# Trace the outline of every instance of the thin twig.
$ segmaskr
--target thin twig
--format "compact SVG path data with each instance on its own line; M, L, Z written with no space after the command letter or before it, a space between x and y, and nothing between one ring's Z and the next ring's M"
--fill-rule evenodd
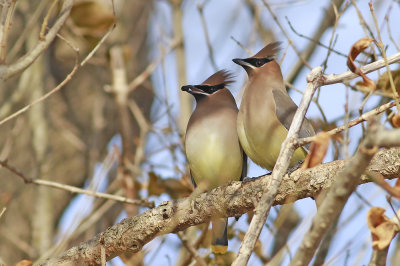
M237 39L232 36L230 38L239 46L249 55L253 54L254 53L243 44L237 40Z
M28 33L31 33L33 26L37 26L38 20L46 6L47 6L49 0L46 1L41 1L37 4L36 9L30 16L28 21L24 26L23 31L18 34L18 38L13 44L13 45L7 53L8 60L12 60L20 50L26 39Z
M70 81L80 67L84 66L86 63L94 54L109 35L115 27L115 24L113 24L108 31L102 38L89 54L87 55L83 61L79 65L79 49L73 46L68 40L64 39L61 35L56 35L61 39L62 39L74 50L76 54L75 59L75 65L71 71L62 82L53 89L36 100L17 111L5 118L0 121L0 125L1 125L14 118L29 110L33 106L43 101L62 88Z
M178 232L177 234L185 248L188 250L192 257L196 260L199 265L206 266L207 264L198 254L196 250L189 242L186 238L184 234L182 232Z
M146 200L133 200L125 197L99 192L87 190L68 185L55 182L47 180L37 179L33 179L27 176L13 166L9 165L7 161L0 160L0 165L13 173L23 179L25 183L31 183L44 186L56 188L66 191L79 194L83 194L99 198L108 199L124 203L143 206L151 208L155 207L154 206L154 202L149 202Z
M115 29L116 25L117 24L113 23L108 30L96 45L92 50L85 58L80 64L81 67L85 65L88 60L92 57L99 48L105 41L114 29Z
M54 11L54 10L57 6L59 0L54 0L51 5L47 13L44 18L41 28L41 30L39 36L40 40L44 40L45 34L45 32L47 28L48 22L50 18L50 17Z
M289 43L292 47L295 52L301 61L303 65L304 65L311 70L312 68L308 63L303 57L303 56L297 48L292 40L288 34L280 23L277 17L268 3L264 0L262 1L270 13L276 23L280 29L287 39ZM292 81L291 83L293 83Z
M286 78L290 83L294 83L294 82L299 75L304 66L303 61L309 60L312 55L316 50L316 43L310 42L301 54L301 57L296 62L289 73ZM332 26L335 22L337 18L329 5L325 10L323 18L319 24L319 26L312 35L313 39L317 40L321 39L326 30ZM334 6L340 7L345 0L335 0L331 1ZM345 8L342 10L346 10Z
M0 64L4 64L6 60L6 55L7 45L8 35L11 25L12 18L14 13L16 2L16 0L13 0L3 3L3 6L1 14L0 23Z
M0 220L1 218L7 209L6 207L3 207L2 211L0 213Z
M395 100L398 112L400 112L400 109L399 96L395 87L392 74L390 69L389 66L384 45L382 41L382 39L379 28L376 16L374 10L373 5L371 0L369 3L370 10L376 27L376 28L379 41L377 44L378 48L381 50L382 56L383 56L386 68L388 74L391 87L394 96L394 100Z
M211 62L215 72L218 70L218 67L215 61L214 53L212 47L209 35L206 21L204 16L203 9L204 11L204 6L206 2L205 3L197 5L197 8L199 12L201 21L203 28L205 36L206 43L209 53L209 57Z
M294 27L290 21L287 16L285 18L290 28L294 33L300 37L308 40L322 47L327 49L329 51L346 58L348 57L348 55L334 49L330 47L330 45L328 46L322 43L318 40L316 40L312 38L302 34L296 31ZM330 42L331 44L331 41Z
M17 235L19 234L12 233L11 230L7 230L6 228L2 227L0 229L0 234L2 235L2 239L6 238L9 242L10 243L17 248L17 250L21 251L28 255L28 256L33 258L38 256L36 248L35 248L28 243L23 239L22 239Z
M389 38L395 47L397 51L400 51L400 47L397 44L392 35L392 34L389 21L389 12L385 17L385 19L387 23L387 29Z
M68 17L74 3L74 0L64 0L63 5L60 12L60 17L56 21L52 27L45 36L44 40L40 40L35 47L29 52L20 58L15 62L9 65L0 65L0 80L6 80L15 75L21 72L31 65L48 47L53 40L56 36L58 32L64 24Z
M75 50L76 54L75 59L75 64L73 68L69 74L68 74L64 80L53 89L36 100L32 102L24 107L5 118L0 121L0 125L1 125L14 118L20 115L28 110L33 106L43 101L62 88L66 84L70 81L78 69L79 67L78 61L79 55L79 50Z
M348 128L350 128L362 122L367 121L367 119L383 112L395 106L395 102L389 102L361 115L355 119L354 119L350 121L346 124L342 126L338 127L326 132L328 134L331 136L335 135L343 131ZM312 142L316 140L315 136L311 136L313 137L302 138L298 140L297 139L296 146L302 146Z
M174 40L165 52L158 58L149 64L143 71L143 72L138 75L128 84L128 88L129 92L133 91L147 80L149 76L153 73L156 68L162 61L168 53L174 49L179 45L181 41L179 40Z

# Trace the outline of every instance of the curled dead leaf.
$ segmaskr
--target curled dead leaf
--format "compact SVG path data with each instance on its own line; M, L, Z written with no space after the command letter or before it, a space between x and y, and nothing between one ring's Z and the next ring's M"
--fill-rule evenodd
M369 47L369 45L375 40L368 38L363 38L354 43L350 50L347 61L347 65L352 72L357 74L361 76L363 79L363 86L367 88L369 90L375 90L376 86L374 82L365 75L356 65L354 61L359 54Z
M389 246L390 243L398 231L397 225L390 220L385 214L384 216L385 209L378 207L372 207L367 214L367 225L371 232L372 238L372 245L373 249L381 250Z
M400 128L400 113L398 113L392 117L391 121L392 125L396 128Z
M369 47L369 45L375 40L368 38L362 38L352 45L350 52L348 56L347 65L352 72L356 73L357 69L358 69L354 62L354 61L359 54L367 48Z
M315 137L315 141L311 144L310 148L310 152L305 159L303 164L302 165L301 169L306 169L311 168L321 163L323 160L327 152L329 145L329 141L331 137L331 135L326 132L319 132Z

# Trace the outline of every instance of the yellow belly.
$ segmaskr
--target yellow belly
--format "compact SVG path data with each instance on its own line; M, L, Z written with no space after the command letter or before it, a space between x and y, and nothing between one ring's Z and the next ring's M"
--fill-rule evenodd
M201 181L205 183L208 189L212 189L221 185L229 181L240 180L242 170L243 156L236 133L232 135L232 130L220 130L217 132L207 132L207 134L202 134L187 136L186 145L186 154L193 178L198 186Z
M273 124L268 124L266 123L262 131L253 127L244 121L243 113L239 111L238 118L237 127L239 139L243 149L252 161L264 168L271 171L273 168L279 155L282 143L287 135L287 129L279 123ZM293 155L289 167L293 167L300 161L304 159L307 154L303 148L297 148Z

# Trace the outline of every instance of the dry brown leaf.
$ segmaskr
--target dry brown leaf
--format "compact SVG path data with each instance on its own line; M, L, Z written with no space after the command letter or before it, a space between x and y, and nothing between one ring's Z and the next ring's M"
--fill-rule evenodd
M311 144L310 148L310 152L305 159L303 164L302 165L301 169L306 169L311 168L321 163L323 160L327 152L329 145L329 141L331 137L327 132L319 132L315 137L315 141Z
M354 43L353 45L348 56L347 65L352 72L356 73L357 69L358 69L354 62L354 61L359 54L367 48L369 47L369 45L375 40L368 38L363 38Z
M160 195L164 193L168 193L173 199L181 198L181 197L189 195L192 191L191 187L187 186L183 179L177 179L171 178L163 179L158 176L153 172L149 172L149 182L148 191L149 195L159 196Z
M114 22L114 15L111 7L104 5L97 1L86 1L84 2L80 2L75 4L71 10L70 16L73 21L75 25L82 29L85 29L85 35L98 36L104 34L107 30Z
M392 117L391 122L393 126L393 127L398 128L400 128L400 113L398 113Z
M33 265L33 262L29 260L23 260L19 261L16 265L17 266L29 266Z
M385 209L378 207L372 207L367 214L367 224L371 232L372 238L372 245L373 249L381 250L389 246L390 243L398 231L397 225L391 221L388 217L384 215Z
M368 174L371 178L372 176L372 180L392 196L398 199L400 199L400 184L398 180L397 181L394 187L391 187L389 183L386 182L384 177L382 174L375 172L368 172Z
M374 40L369 38L363 38L354 43L353 45L348 56L347 63L347 65L352 72L357 74L361 76L363 79L363 84L362 86L367 88L369 90L375 90L376 86L374 82L370 79L363 73L360 70L357 66L356 66L354 61L359 54L363 51L368 48L371 43L375 41Z
M391 88L389 77L389 73L388 72L384 72L379 78L377 82L377 89L379 89L389 94L392 94L393 92ZM394 83L396 91L400 94L400 68L399 70L395 70L391 71L391 73Z
M327 122L319 118L315 118L313 119L309 119L314 129L318 129L322 131L329 131L338 127L337 123L335 121L331 122ZM336 134L330 137L341 143L343 142L343 137L342 132L339 132Z

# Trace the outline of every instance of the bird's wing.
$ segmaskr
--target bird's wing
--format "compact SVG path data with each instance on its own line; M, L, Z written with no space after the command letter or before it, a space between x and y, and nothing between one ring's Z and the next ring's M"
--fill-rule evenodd
M279 120L284 127L288 130L291 124L296 111L298 107L297 106L290 97L289 95L282 91L274 89L272 91L276 106L276 114ZM312 136L316 134L309 120L305 118L299 133L299 137L302 138ZM308 144L306 147L308 148Z

